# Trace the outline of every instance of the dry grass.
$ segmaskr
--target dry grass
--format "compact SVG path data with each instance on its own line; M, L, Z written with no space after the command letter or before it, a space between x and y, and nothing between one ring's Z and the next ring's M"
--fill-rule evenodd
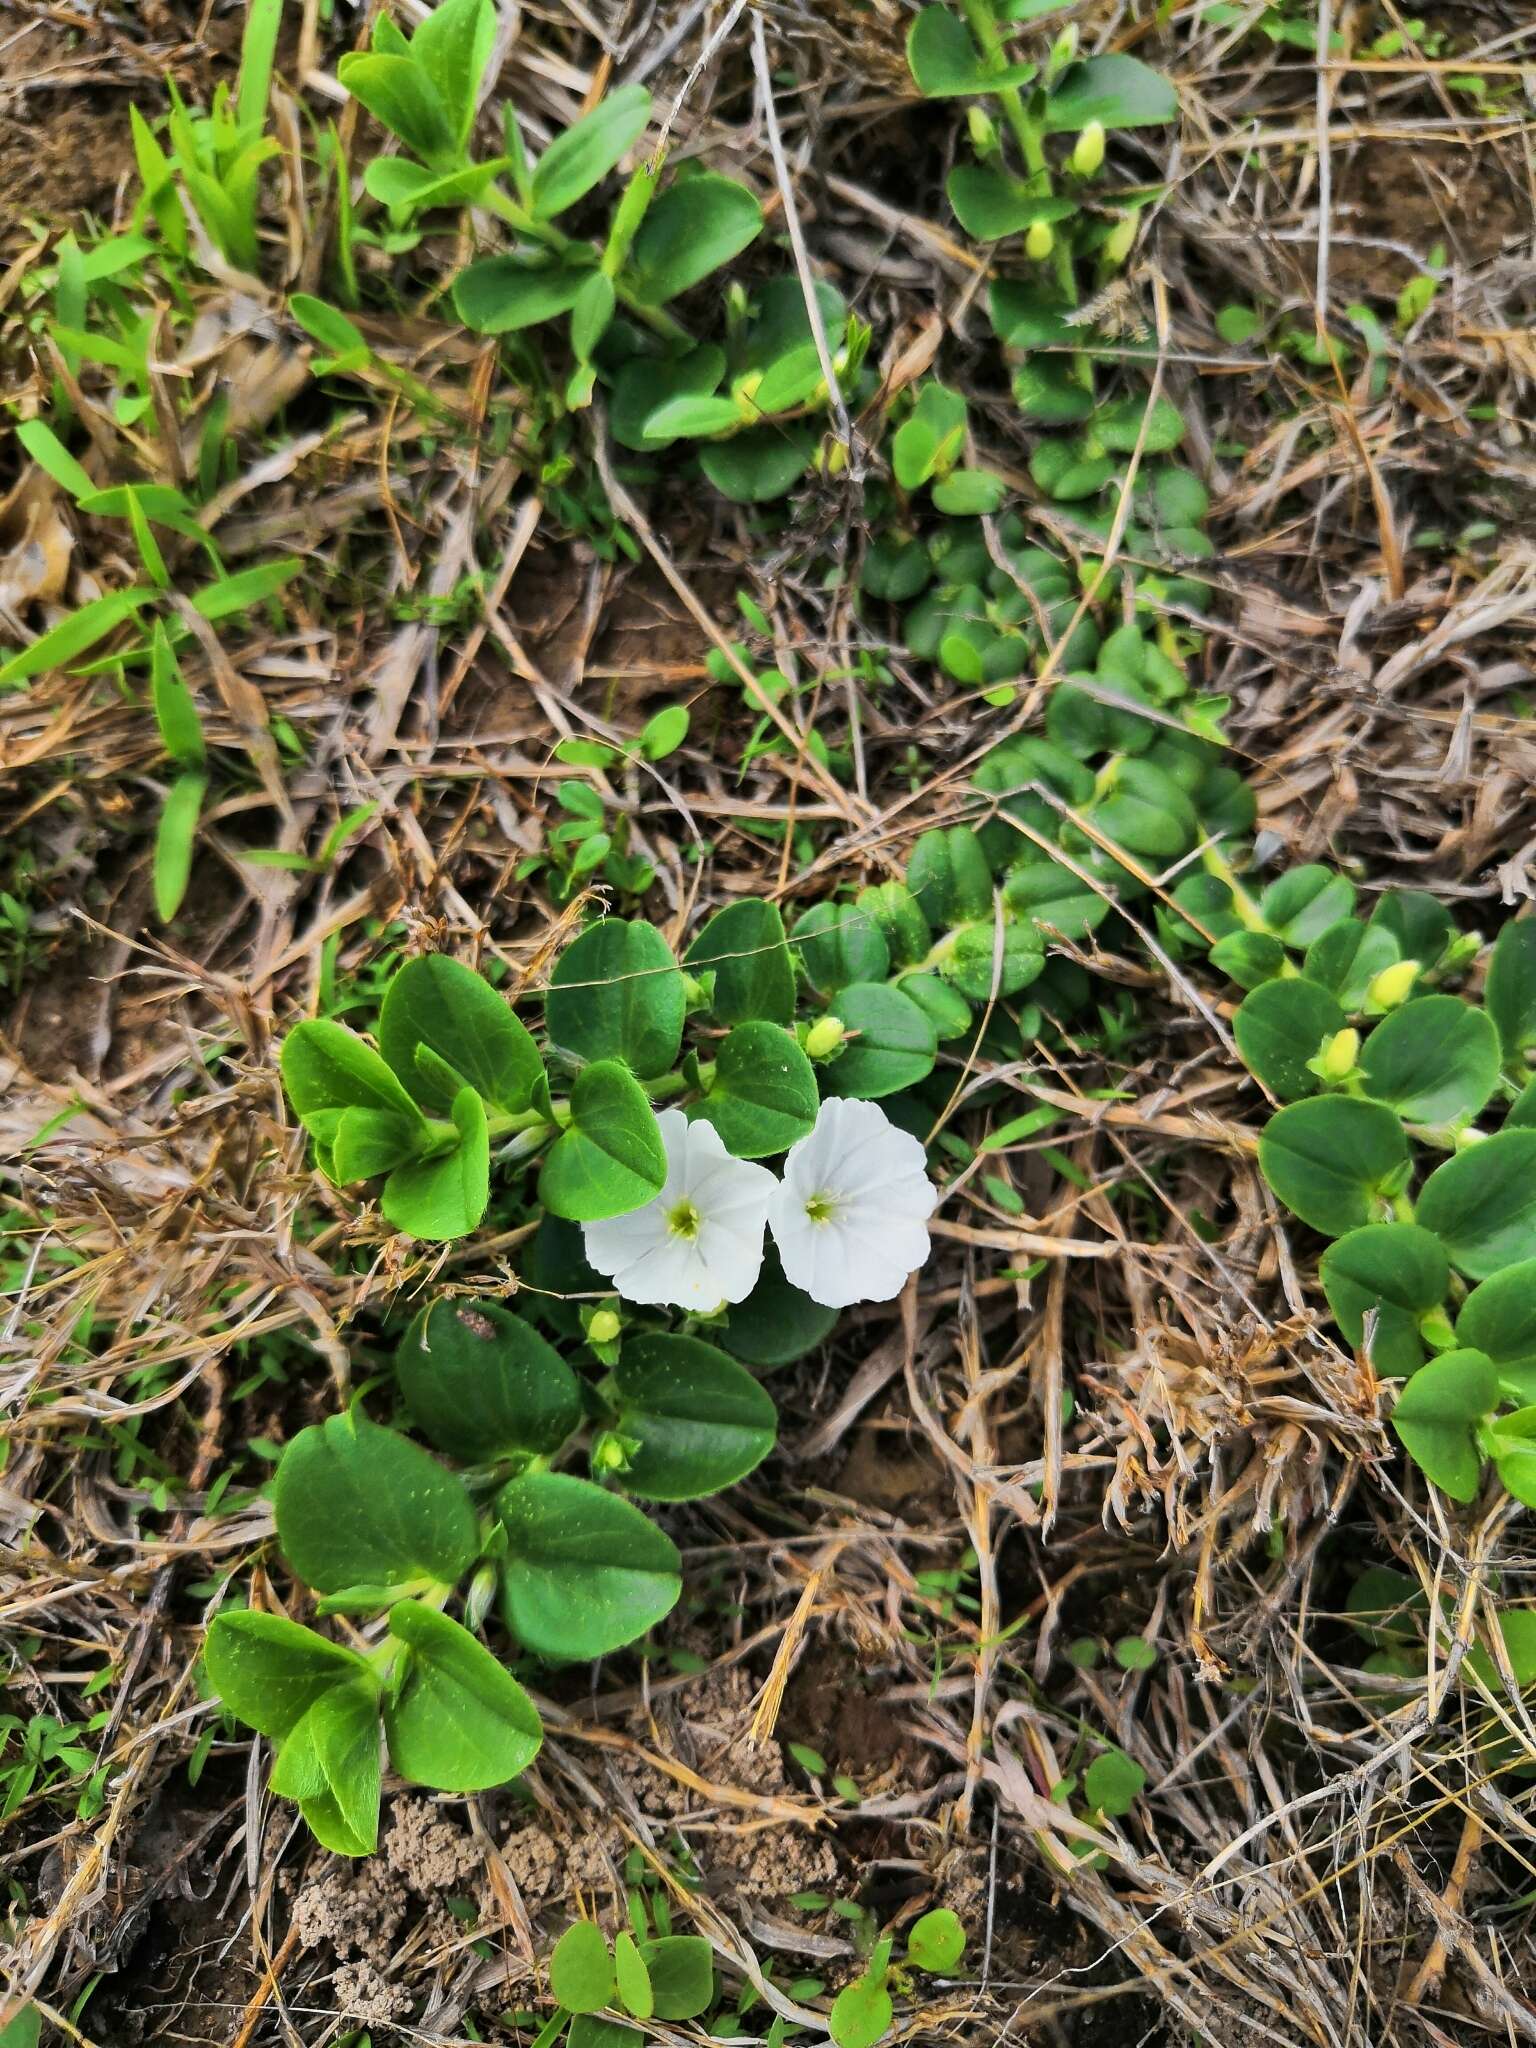
M1458 1517L1393 1456L1372 1372L1329 1336L1309 1262L1256 1178L1257 1092L1231 1058L1216 991L1095 956L1153 1020L1123 1047L999 1072L995 1110L957 1069L953 1123L971 1137L1037 1100L1061 1110L1048 1135L988 1160L1025 1202L1017 1219L958 1171L933 1262L898 1308L850 1317L830 1355L778 1377L784 1449L765 1477L674 1519L699 1603L672 1637L689 1658L551 1680L532 1812L498 1795L448 1805L474 1936L395 1875L357 1878L344 1911L383 1943L302 1938L294 1901L332 1878L225 1731L193 1787L186 1764L214 1720L192 1677L210 1581L268 1566L263 1451L371 1373L384 1318L437 1282L497 1292L517 1269L516 1234L428 1252L316 1179L284 1114L272 1044L329 974L354 981L401 944L497 960L533 989L571 921L516 872L550 812L555 737L633 730L648 699L690 701L696 739L656 777L615 787L675 938L712 904L747 891L813 901L829 874L879 876L963 801L965 766L1007 721L914 664L878 696L837 678L868 633L820 565L860 545L856 486L812 497L767 563L740 522L664 486L636 517L638 566L554 540L518 464L425 449L409 420L363 402L345 430L268 445L228 494L227 553L283 546L308 555L325 605L205 648L209 740L251 762L212 811L192 911L167 935L151 924L144 818L161 770L142 710L64 676L0 701L8 837L36 849L42 953L19 974L3 1047L7 1297L0 1338L10 1457L0 1481L0 1629L19 1645L8 1711L108 1718L84 1738L106 1773L99 1811L28 1794L9 1823L10 1975L74 2042L337 2043L376 2006L374 2037L449 2043L530 1999L533 1963L578 1900L611 1917L629 1848L657 1863L681 1835L711 1880L674 1907L765 2000L726 2035L758 2039L797 1975L847 1973L847 1940L785 1902L804 1888L864 1897L883 1919L951 1902L973 1936L964 1982L935 1990L906 2035L915 2042L1402 2044L1536 2040L1536 1838L1527 1779L1486 1765L1479 1732L1491 1714L1536 1754L1527 1708L1469 1683L1463 1657L1491 1601L1528 1597L1536 1552L1508 1503ZM1347 53L1323 73L1293 49L1096 0L1051 17L1173 68L1186 106L1177 152L1132 138L1127 157L1168 183L1127 316L1162 324L1163 371L1214 483L1224 612L1204 658L1261 795L1265 850L1456 896L1473 924L1532 892L1536 765L1526 701L1536 600L1528 439L1533 228L1528 11L1489 3L1442 11L1454 55L1350 61L1393 8L1332 7ZM648 76L679 148L743 174L889 341L889 380L910 381L942 346L951 378L974 379L1000 458L1022 473L1028 442L984 389L978 258L956 240L939 192L952 118L911 101L896 2L765 12L779 148L754 85L750 19L708 7L527 8L501 82L541 134L609 77ZM33 7L14 26L48 43L56 69L0 84L0 113L126 128L122 93L210 48L190 10L163 8L107 31ZM733 767L752 714L705 674L745 586L770 615L779 665L823 682L790 714L855 747L846 787L800 751ZM171 379L261 428L298 388L252 280L210 285ZM1372 377L1218 339L1215 310L1241 299L1305 335L1368 294L1381 318L1435 241L1446 244L1440 291ZM1366 1676L1339 1610L1362 1563L1394 1562L1444 1603L1427 1682ZM417 374L465 392L471 425L519 403L486 350L405 322L374 337ZM22 477L3 510L5 543L47 537L61 578L128 580L103 524L65 516ZM58 225L13 219L0 252L0 353L24 408L55 368L27 333L21 280ZM1100 1833L1049 1796L1092 1729L1147 1771L1147 1794ZM325 876L250 867L242 848L303 846L366 800L381 808ZM314 281L292 208L300 126L286 115L288 208L274 179L272 292ZM811 1743L860 1783L856 1809L782 1765L785 1738ZM317 87L343 43L307 8L286 70ZM475 566L486 598L449 623L401 615ZM1155 1643L1151 1670L1069 1661L1075 1637ZM1476 69L1500 98L1485 110L1452 85ZM558 1846L553 1870L529 1862L528 1825ZM66 27L104 74L69 68ZM931 1576L964 1567L961 1604Z

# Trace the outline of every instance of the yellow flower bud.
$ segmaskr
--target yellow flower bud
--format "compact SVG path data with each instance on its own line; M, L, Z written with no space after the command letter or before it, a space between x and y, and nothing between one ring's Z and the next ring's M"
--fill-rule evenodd
M1137 232L1137 214L1127 213L1121 217L1106 237L1102 245L1102 256L1106 266L1117 267L1125 261L1134 246Z
M591 1317L587 1330L588 1339L592 1344L599 1345L613 1343L620 1335L622 1326L618 1315L611 1309L599 1309Z
M995 125L985 109L973 104L968 110L967 118L970 140L978 156L985 160L998 152L998 138Z
M1352 1027L1346 1027L1325 1040L1320 1052L1319 1067L1322 1078L1329 1081L1342 1081L1354 1071L1360 1047L1360 1033Z
M605 1432L594 1442L590 1455L590 1464L594 1472L616 1472L624 1469L628 1463L627 1451L621 1440L611 1432Z
M845 1028L841 1019L833 1015L826 1015L810 1026L805 1039L805 1051L811 1059L826 1059L842 1044L845 1034Z
M1102 122L1094 120L1079 135L1070 160L1073 173L1084 178L1092 178L1103 165L1106 151L1106 136Z
M1419 963L1414 960L1405 960L1396 963L1375 975L1368 986L1366 997L1367 1006L1374 1011L1385 1011L1399 1006L1410 994L1419 973Z
M1042 260L1050 255L1055 245L1055 238L1051 225L1042 221L1037 221L1029 227L1025 237L1026 254L1033 260Z

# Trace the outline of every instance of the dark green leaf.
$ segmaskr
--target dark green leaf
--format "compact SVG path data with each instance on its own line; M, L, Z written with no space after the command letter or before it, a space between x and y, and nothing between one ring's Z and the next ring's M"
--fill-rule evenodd
M543 1068L534 1041L503 998L474 970L443 955L427 955L407 962L391 980L381 1007L378 1030L381 1053L409 1092L427 1109L438 1115L447 1115L460 1088L468 1084L489 1104L506 1113L526 1111ZM425 1046L442 1066L420 1060L417 1049Z
M395 1368L410 1417L435 1446L468 1464L484 1464L516 1453L553 1454L582 1422L580 1386L570 1367L530 1325L493 1303L440 1298L416 1317L396 1353Z
M1306 950L1304 970L1307 979L1327 989L1349 1015L1360 1011L1371 982L1380 971L1397 963L1400 957L1397 941L1384 924L1366 924L1352 918L1340 920L1313 940Z
M782 497L807 473L817 441L816 429L805 422L783 425L774 424L748 429L725 440L707 443L700 450L699 461L709 482L729 501L741 504L765 503Z
M1037 66L1027 63L1004 64L993 69L977 48L963 21L946 6L933 5L922 8L907 33L907 60L914 81L925 98L970 96L1027 84L1034 78Z
M1269 928L1288 945L1303 949L1335 923L1351 914L1357 896L1354 886L1345 877L1319 864L1300 867L1280 876L1264 890L1260 900L1260 912Z
M1416 1220L1441 1238L1455 1267L1473 1279L1483 1279L1505 1267L1536 1257L1536 1130L1504 1130L1455 1155L1429 1175L1416 1205Z
M887 944L874 920L853 905L824 902L814 906L798 917L791 935L813 987L830 996L852 983L882 981L890 966Z
M756 197L744 185L709 171L679 180L652 203L633 245L631 260L641 301L652 306L664 304L724 265L754 240L762 228L762 213Z
M1484 1352L1492 1360L1505 1396L1524 1406L1536 1401L1536 1258L1504 1267L1471 1291L1456 1318L1455 1332L1458 1343Z
M495 256L473 263L457 278L453 290L454 305L463 323L476 332L495 334L514 332L533 326L572 310L593 272L590 265L554 262L537 265L512 256Z
M639 1077L647 1080L668 1071L678 1058L687 1001L682 976L665 938L652 924L608 919L589 927L562 953L554 969L546 1001L546 1025L553 1045L583 1061L621 1060Z
M788 1026L794 1017L795 979L781 914L775 903L745 899L729 905L711 917L687 950L684 964L695 973L714 971L713 1015L720 1024L733 1025L756 1019Z
M825 1088L839 1096L874 1099L914 1085L932 1071L937 1053L937 1036L931 1018L910 998L883 984L856 984L841 991L836 1000L836 1013L852 1037L836 1060L825 1071Z
M1303 1221L1327 1235L1338 1236L1376 1220L1385 1193L1395 1191L1405 1176L1410 1157L1400 1118L1383 1105L1338 1097L1316 1097L1283 1108L1272 1118L1260 1140L1259 1159L1263 1175L1279 1199Z
M1505 923L1494 944L1488 966L1484 996L1487 1012L1497 1029L1505 1060L1518 1070L1528 1049L1536 1043L1536 914Z
M1178 95L1167 77L1128 54L1110 53L1094 56L1071 66L1049 93L1044 113L1047 133L1073 133L1098 120L1108 130L1169 123L1178 119Z
M567 1474L539 1472L514 1480L497 1495L496 1509L507 1534L507 1552L502 1565L503 1608L508 1627L529 1652L554 1660L583 1661L603 1656L642 1635L672 1609L681 1591L678 1554L671 1540L635 1506L593 1484Z
M1375 1335L1369 1351L1376 1371L1381 1377L1402 1377L1417 1371L1427 1352L1420 1331L1420 1317L1441 1307L1449 1285L1450 1269L1443 1245L1428 1231L1414 1224L1394 1222L1364 1225L1340 1238L1323 1253L1320 1273L1328 1300L1346 1340L1357 1349L1363 1347L1365 1317L1376 1311Z
M1317 1056L1324 1040L1345 1027L1345 1012L1326 990L1307 978L1267 980L1247 995L1233 1019L1234 1036L1243 1058L1262 1083L1283 1102L1315 1094L1322 1084L1306 1064Z
M1427 1126L1467 1122L1483 1108L1497 1085L1500 1063L1498 1034L1486 1014L1458 996L1434 994L1411 1000L1387 1016L1368 1037L1359 1061L1368 1094L1391 1105L1406 1121Z
M1484 1354L1471 1348L1443 1353L1423 1366L1405 1385L1391 1418L1393 1429L1430 1480L1457 1501L1469 1502L1479 1489L1482 1461L1476 1442L1476 1426L1498 1401L1498 1386L1493 1366Z
M348 1029L328 1018L302 1021L290 1031L282 1046L281 1069L285 1090L296 1115L322 1145L333 1142L343 1111L353 1106L389 1112L420 1128L421 1112L382 1057Z
M734 1028L720 1045L708 1093L688 1113L714 1124L729 1152L739 1158L754 1159L782 1152L812 1129L820 1103L814 1069L793 1035L778 1024L751 1020Z
M840 1311L817 1303L786 1280L772 1243L765 1248L764 1266L749 1297L730 1308L719 1338L729 1351L747 1363L764 1370L795 1362L824 1341L836 1324Z
M283 1741L270 1779L273 1792L298 1800L305 1819L323 1845L342 1855L369 1855L376 1849L381 1785L378 1690L370 1679L333 1687L320 1696Z
M612 1382L620 1433L638 1443L622 1479L627 1491L647 1500L672 1501L699 1498L724 1490L754 1469L773 1447L777 1425L775 1405L757 1381L725 1353L695 1338L642 1332L627 1339Z

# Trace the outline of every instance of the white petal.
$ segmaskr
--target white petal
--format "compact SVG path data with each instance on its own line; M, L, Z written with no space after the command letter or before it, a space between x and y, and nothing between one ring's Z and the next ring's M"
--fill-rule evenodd
M715 1292L709 1307L723 1302L734 1303L744 1300L756 1284L763 1261L764 1224L760 1216L752 1230L738 1230L714 1220L705 1221L696 1243Z
M661 1198L656 1198L636 1210L614 1217L582 1225L584 1249L588 1263L598 1272L610 1276L643 1255L650 1248L666 1239L665 1207Z
M621 1268L613 1277L616 1289L622 1298L644 1305L713 1309L721 1298L699 1252L698 1242L669 1234L633 1264Z
M848 1275L837 1235L829 1225L813 1223L805 1214L803 1204L787 1189L790 1199L775 1208L770 1217L770 1226L787 1280L822 1306L844 1308L860 1298L857 1292L847 1292Z

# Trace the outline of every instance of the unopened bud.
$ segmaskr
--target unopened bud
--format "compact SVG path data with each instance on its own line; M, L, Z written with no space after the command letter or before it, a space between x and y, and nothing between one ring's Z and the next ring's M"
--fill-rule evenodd
M1025 237L1026 254L1033 260L1043 260L1050 255L1055 245L1055 238L1051 226L1043 221L1037 221L1029 227Z
M494 1599L497 1583L497 1570L494 1564L487 1563L481 1565L473 1577L465 1600L465 1623L471 1631L476 1631L490 1611Z
M978 156L985 160L997 154L999 145L996 127L991 118L984 108L973 104L968 110L968 125L970 141Z
M611 1473L624 1470L628 1463L628 1455L622 1440L612 1432L605 1432L594 1441L590 1455L591 1468L596 1473Z
M1404 1002L1411 992L1419 972L1419 963L1415 960L1404 960L1385 968L1373 977L1367 988L1366 1003L1371 1010L1380 1012L1392 1009Z
M1346 1027L1325 1039L1320 1050L1318 1070L1322 1078L1329 1081L1342 1081L1354 1071L1360 1047L1360 1034L1354 1027Z
M1076 24L1069 24L1054 41L1047 62L1047 77L1052 79L1073 62L1077 55L1079 34Z
M1117 267L1126 260L1135 244L1137 229L1137 215L1133 212L1123 215L1109 232L1102 245L1102 258L1109 267Z
M842 1044L845 1034L845 1028L842 1020L834 1015L826 1015L810 1026L805 1039L805 1051L811 1059L826 1059Z
M593 1313L587 1327L588 1341L595 1345L610 1344L619 1337L622 1327L619 1316L612 1310L604 1308Z
M1071 168L1079 177L1092 178L1103 165L1106 152L1106 135L1102 122L1094 120L1080 133L1071 156Z

